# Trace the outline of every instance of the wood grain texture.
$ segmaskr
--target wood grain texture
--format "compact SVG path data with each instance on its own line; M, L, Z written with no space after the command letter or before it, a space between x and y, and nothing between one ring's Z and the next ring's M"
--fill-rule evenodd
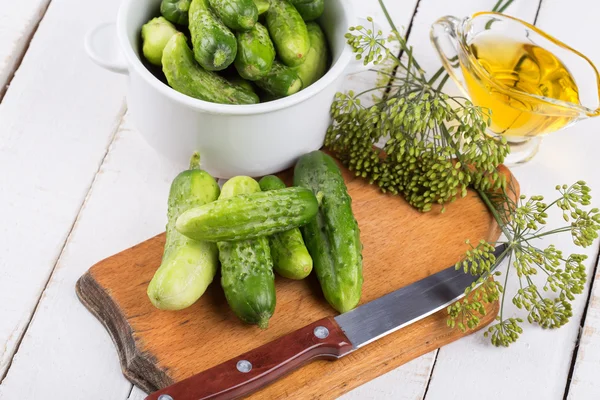
M106 327L118 348L124 374L134 383L149 392L189 377L318 320L335 314L324 299L314 276L300 282L277 277L277 307L268 330L262 331L256 327L242 324L228 308L218 281L213 283L202 298L190 308L176 312L166 312L155 309L147 299L146 288L161 260L164 238L162 234L94 265L79 281L77 287L78 296ZM364 283L362 304L428 276L457 262L465 249L465 239L476 241L480 239L495 240L499 235L497 227L477 196L473 193L449 206L443 215L437 209L424 215L410 207L400 197L382 194L376 188L344 171L364 246ZM450 330L446 325L446 311L442 311L367 346L334 363L318 361L296 371L254 395L254 398L310 397L327 399L335 397L416 357L463 336L458 330ZM491 305L482 325L492 320L497 310L496 305Z

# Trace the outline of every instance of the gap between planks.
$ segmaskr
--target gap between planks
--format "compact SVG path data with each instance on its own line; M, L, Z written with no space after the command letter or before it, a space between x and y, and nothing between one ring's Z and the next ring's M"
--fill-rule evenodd
M22 62L39 27L46 14L52 0L47 0L45 4L43 4L40 10L37 21L34 24L31 31L27 36L25 42L20 50L16 48L16 60L8 72L6 82L0 82L2 85L0 88L0 104L9 88L12 81Z
M600 244L598 247L598 254L596 258L595 265L593 269L590 273L591 278L587 298L581 319L579 323L579 333L573 349L570 367L565 384L563 399L567 400L569 393L576 364L577 364L580 345L582 338L587 316L595 285L599 283L600 279L597 283L595 277L599 270L600 258Z
M54 275L56 268L62 257L66 247L70 240L74 229L78 222L81 214L93 190L94 184L102 167L119 132L127 110L126 104L122 104L116 119L116 124L105 151L90 183L87 188L85 197L79 207L76 215L65 239L62 245L59 253L53 264L52 268L45 283L37 299L35 306L23 331L18 339L4 373L0 378L0 386L8 374L10 370L15 357L19 350L22 342L38 310L41 300L44 296L46 290Z

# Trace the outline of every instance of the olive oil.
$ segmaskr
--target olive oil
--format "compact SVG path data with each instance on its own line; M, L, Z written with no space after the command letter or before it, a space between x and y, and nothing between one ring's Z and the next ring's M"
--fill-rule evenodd
M530 137L549 133L561 129L579 117L579 113L567 106L552 104L552 99L574 104L580 104L578 89L574 78L560 59L547 50L533 44L518 42L506 37L483 33L476 36L470 46L471 56L477 60L469 60L470 65L465 65L461 59L461 66L470 98L474 104L491 110L491 131L497 134L507 136L508 141L513 137Z

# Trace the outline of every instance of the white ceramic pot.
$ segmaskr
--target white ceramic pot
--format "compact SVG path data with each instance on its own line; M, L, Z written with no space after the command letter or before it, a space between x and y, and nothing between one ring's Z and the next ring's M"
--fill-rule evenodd
M332 66L325 76L309 87L289 97L267 103L251 105L224 105L198 100L175 91L155 77L141 62L140 37L141 26L157 13L161 0L124 0L119 11L116 24L103 24L91 30L86 37L86 51L97 64L112 71L129 75L127 97L129 113L136 127L150 145L160 153L184 166L194 150L200 150L203 168L215 176L223 178L239 175L260 176L280 171L289 167L303 154L321 148L330 120L330 105L354 57L344 38L349 26L356 24L349 0L328 0L325 12L319 21L328 38L333 56ZM115 31L118 44L114 41Z

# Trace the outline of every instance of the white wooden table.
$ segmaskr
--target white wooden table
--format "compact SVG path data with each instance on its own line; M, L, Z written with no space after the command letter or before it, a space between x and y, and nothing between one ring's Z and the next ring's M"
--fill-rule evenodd
M150 149L127 119L127 108L124 100L125 78L103 71L90 62L83 51L83 35L90 27L115 18L120 1L42 0L4 1L0 10L0 113L0 369L0 399L38 400L142 399L145 395L122 376L116 352L107 332L79 302L74 291L75 282L93 263L163 231L168 186L178 170ZM597 244L586 250L589 281L585 292L574 302L574 315L568 325L554 332L528 326L519 341L506 350L493 347L478 333L423 356L343 396L347 399L548 399L600 400L600 276ZM584 179L600 193L600 119L586 121L546 139L539 155L531 163L513 170L521 184L522 193L552 196L555 184ZM600 63L596 24L600 4L589 0L517 0L506 12L537 24ZM415 54L425 69L432 72L440 65L428 40L429 25L438 17L448 14L460 16L491 9L496 0L387 0L388 6L397 24L409 28L409 42L416 46ZM352 0L360 16L374 16L382 26L387 26L376 0ZM566 252L575 250L567 235L554 243ZM346 86L362 84L353 76ZM559 215L549 221L549 225L559 225Z

